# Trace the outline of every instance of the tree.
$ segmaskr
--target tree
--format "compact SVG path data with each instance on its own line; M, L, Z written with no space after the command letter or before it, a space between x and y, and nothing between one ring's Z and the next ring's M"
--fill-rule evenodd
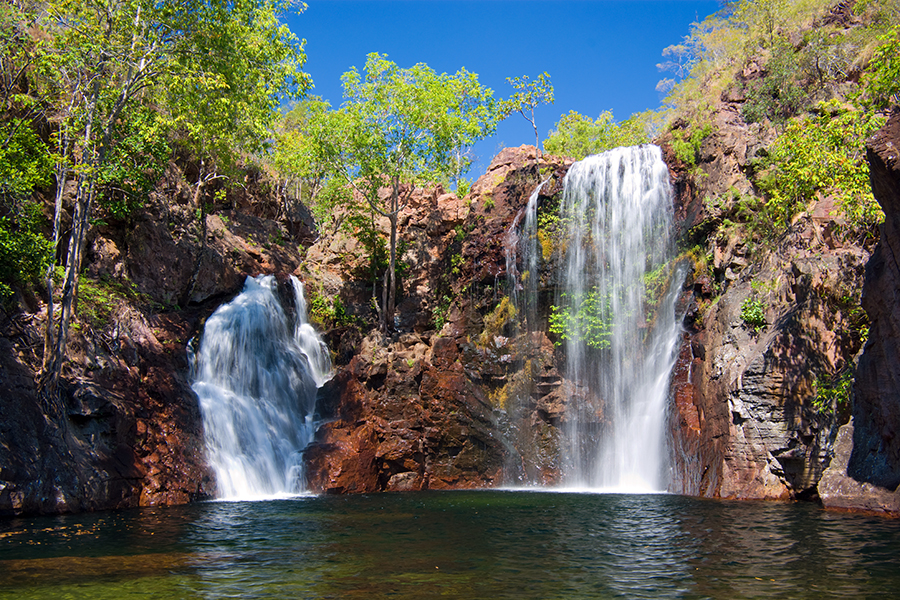
M301 46L277 18L290 4L288 0L244 0L236 3L224 0L53 0L47 4L45 16L38 23L50 38L44 50L51 71L59 74L53 84L61 87L60 96L72 98L69 110L59 118L64 167L57 169L61 188L69 174L76 176L75 202L58 323L49 317L41 382L42 395L54 404L67 341L69 322L74 311L80 267L94 202L115 148L117 132L133 108L154 98L165 98L164 90L179 89L178 102L169 106L170 126L191 124L233 132L235 118L242 135L214 135L216 140L228 139L214 147L220 151L230 142L230 151L237 154L237 146L263 137L282 95L297 87L297 69L305 59ZM210 151L210 145L197 144L201 154ZM226 121L213 123L212 118L222 118Z
M335 213L334 208L349 201L348 192L342 180L334 176L327 158L322 152L322 145L317 143L317 139L327 132L321 129L327 126L326 120L331 108L329 103L315 95L297 103L285 116L277 132L271 159L282 180L285 215L288 219L294 211L291 201L303 202L309 207L319 226L328 223L340 224L341 220Z
M550 132L544 143L544 150L549 153L568 157L578 160L592 154L596 154L615 147L636 145L649 141L646 129L646 119L637 114L617 124L611 111L603 111L595 121L574 111L561 117L554 130Z
M542 104L552 105L554 101L554 89L548 74L544 72L535 79L530 81L527 75L514 78L508 78L507 82L517 90L509 100L503 101L502 107L504 116L513 113L518 113L533 126L535 137L535 146L540 152L539 137L535 114L535 109Z
M501 113L491 90L479 84L477 76L462 69L451 75L438 73L423 63L404 69L387 60L385 55L373 53L368 55L363 75L355 67L343 75L345 102L341 109L322 116L318 136L334 169L363 199L373 213L388 219L390 226L389 259L381 305L381 325L384 332L391 328L396 304L396 277L398 218L416 184L444 179L453 173L456 152L493 133ZM383 186L390 188L386 198L378 193ZM402 194L401 184L410 184Z

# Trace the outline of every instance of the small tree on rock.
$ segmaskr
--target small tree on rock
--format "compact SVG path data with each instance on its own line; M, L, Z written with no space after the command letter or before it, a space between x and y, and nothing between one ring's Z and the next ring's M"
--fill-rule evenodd
M454 175L458 152L494 132L501 113L490 89L479 84L477 75L462 69L452 75L439 74L422 62L404 70L377 52L368 55L363 74L354 68L343 75L345 102L341 109L322 116L326 125L318 128L321 143L335 170L365 201L371 211L390 222L389 259L380 311L382 331L386 332L392 327L396 303L396 273L399 214L417 184L444 180ZM378 192L385 186L391 190L386 196ZM410 184L404 190L400 184Z

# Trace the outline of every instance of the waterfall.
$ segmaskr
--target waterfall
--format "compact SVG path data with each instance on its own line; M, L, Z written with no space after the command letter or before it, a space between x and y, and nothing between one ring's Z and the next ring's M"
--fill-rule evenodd
M562 258L559 289L551 317L551 327L564 341L567 377L574 382L564 429L565 482L566 486L634 491L663 491L669 482L666 426L669 378L675 359L680 330L674 303L682 275L672 272L671 212L672 196L667 169L658 146L645 145L611 150L573 164L565 178L560 217L569 230Z
M327 348L308 322L302 284L292 276L295 315L292 323L278 299L274 276L247 278L242 292L232 301L218 308L207 320L194 362L192 387L200 401L208 459L215 472L219 498L259 498L296 494L303 491L302 452L314 435L313 415L317 388L329 378L331 366Z
M550 178L546 178L537 185L531 194L526 207L518 212L504 238L505 261L510 300L518 313L524 321L526 331L534 331L537 324L537 299L540 275L540 256L541 250L537 233L537 213L539 194ZM518 250L521 245L523 272L518 270ZM518 227L524 215L524 222Z

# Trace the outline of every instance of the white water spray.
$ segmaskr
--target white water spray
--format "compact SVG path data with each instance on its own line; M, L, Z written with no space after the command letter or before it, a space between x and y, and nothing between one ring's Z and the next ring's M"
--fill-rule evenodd
M302 452L314 435L313 415L317 388L330 377L331 366L327 348L307 320L302 284L292 276L295 312L293 328L276 295L276 283L273 275L247 279L243 291L233 301L218 308L207 321L194 364L193 388L200 401L209 463L215 471L219 498L238 499L274 497L301 493L303 489Z
M672 196L667 169L658 146L645 145L637 147L618 148L573 164L566 177L560 217L568 223L567 247L563 258L557 314L564 324L567 377L575 382L578 393L571 400L565 431L565 485L569 487L629 491L664 491L668 483L668 445L666 441L666 415L670 374L675 360L681 323L675 318L674 300L681 281L666 265L672 257L671 228Z

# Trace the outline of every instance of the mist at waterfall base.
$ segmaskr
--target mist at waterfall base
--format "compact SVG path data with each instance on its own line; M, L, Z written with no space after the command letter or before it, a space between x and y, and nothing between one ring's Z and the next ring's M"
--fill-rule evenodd
M276 280L272 275L246 279L243 291L232 301L218 308L208 319L194 361L193 388L198 397L203 420L208 460L216 475L218 497L226 499L263 499L303 493L304 487L302 452L312 440L315 430L314 415L316 391L330 376L331 367L328 349L309 322L302 284L294 277L289 278L294 315L286 313L279 298Z
M900 520L825 511L810 503L713 501L672 495L579 494L558 492L460 491L338 496L308 496L265 502L225 502L0 521L0 598L83 598L92 600L142 598L495 598L523 600L553 598L816 598L891 598L900 587Z
M560 322L565 360L564 375L572 385L563 427L562 467L564 488L609 492L661 492L669 486L669 449L666 426L670 379L681 331L674 304L684 276L673 264L672 193L666 164L658 146L644 145L614 149L572 164L565 178L558 219L564 231L554 310ZM532 194L523 215L518 214L508 236L507 249L518 250L522 266L518 269L515 253L507 252L507 270L511 275L511 297L530 331L537 323L537 284L542 248L537 239L537 199L543 183Z

